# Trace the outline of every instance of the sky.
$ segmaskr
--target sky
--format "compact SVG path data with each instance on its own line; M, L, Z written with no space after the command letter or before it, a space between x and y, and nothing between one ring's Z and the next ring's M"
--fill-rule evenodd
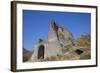
M33 50L35 44L37 43L38 39L47 39L48 34L50 27L50 22L53 18L55 21L55 22L63 26L69 30L73 35L75 39L79 37L81 35L85 33L90 33L91 21L91 14L89 13L84 13L80 12L82 13L76 12L78 13L74 12L63 12L47 11L43 11L27 10L23 10L23 47L28 50L30 51Z

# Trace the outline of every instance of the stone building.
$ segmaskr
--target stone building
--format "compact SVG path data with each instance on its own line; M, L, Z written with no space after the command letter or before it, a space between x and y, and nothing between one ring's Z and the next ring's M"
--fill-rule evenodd
M73 44L73 38L72 34L68 31L69 30L65 28L58 24L53 20L51 20L50 26L50 30L48 31L48 35L47 39L44 40L40 39L39 40L37 44L35 45L34 52L30 58L29 61L34 61L47 60L45 59L53 56L61 55L65 53L63 51L65 48L64 47L72 46Z

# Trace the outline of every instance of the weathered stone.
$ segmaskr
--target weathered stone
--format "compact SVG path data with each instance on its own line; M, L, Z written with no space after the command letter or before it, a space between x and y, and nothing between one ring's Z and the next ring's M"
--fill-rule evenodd
M41 61L42 59L42 61L50 59L49 60L55 59L53 60L58 59L58 61L60 57L55 57L58 55L63 55L64 54L63 50L65 49L66 50L65 46L72 46L73 44L73 38L72 34L68 31L68 29L63 28L65 27L59 26L53 19L51 22L50 29L48 33L48 38L45 40L40 40L38 41L40 42L35 45L34 52L31 57L29 61ZM41 50L41 51L38 50L42 49Z

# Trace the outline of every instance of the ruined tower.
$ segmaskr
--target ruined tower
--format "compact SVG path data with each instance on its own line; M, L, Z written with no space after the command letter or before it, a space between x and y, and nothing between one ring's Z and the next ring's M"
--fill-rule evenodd
M63 50L65 46L69 46L73 44L72 41L73 43L73 38L72 34L67 30L69 29L66 29L60 25L58 24L53 20L51 20L50 26L50 30L48 31L48 35L47 39L43 40L41 38L35 46L34 51L34 52L31 57L30 60L31 61L32 61L47 60L45 59L53 56L62 55L63 53L63 51L61 50Z

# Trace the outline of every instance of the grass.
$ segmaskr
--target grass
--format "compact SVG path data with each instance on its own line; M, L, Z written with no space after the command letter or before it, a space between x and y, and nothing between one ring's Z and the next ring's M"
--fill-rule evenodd
M91 56L90 51L87 51L85 52L80 55L80 59L91 59Z

